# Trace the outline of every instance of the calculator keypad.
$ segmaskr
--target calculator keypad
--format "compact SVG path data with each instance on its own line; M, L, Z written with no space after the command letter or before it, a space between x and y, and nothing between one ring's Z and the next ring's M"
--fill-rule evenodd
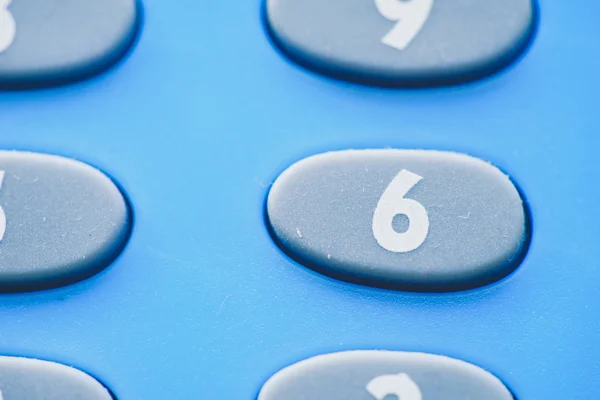
M559 2L529 0L267 0L235 4L146 0L0 0L0 125L2 148L68 153L106 167L123 186L91 166L67 158L23 152L0 152L0 339L2 354L44 358L78 366L79 370L30 359L0 356L0 400L92 400L230 398L268 400L455 400L594 399L599 390L595 332L600 331L595 304L598 224L595 152L600 121L589 105L600 88L596 74L599 1L581 7ZM142 3L147 11L143 37L124 68L97 82L42 91L12 90L68 83L93 76L126 57L139 32ZM360 150L317 153L350 147L437 149L433 150ZM354 349L387 349L429 352L363 351L318 355ZM426 90L389 90L366 85L422 87ZM120 257L131 232L135 212L136 230L126 252ZM434 88L480 79L456 88ZM480 158L437 150L462 151Z

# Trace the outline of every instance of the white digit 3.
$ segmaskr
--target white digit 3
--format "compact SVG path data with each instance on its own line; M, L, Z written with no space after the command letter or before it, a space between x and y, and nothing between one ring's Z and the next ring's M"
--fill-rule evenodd
M376 7L380 13L386 18L393 21L398 21L392 29L381 40L381 42L398 50L404 50L412 41L420 31L427 20L431 11L434 0L375 0Z
M0 0L0 53L1 53L10 47L15 37L16 31L16 23L13 17L8 8L12 0Z
M429 227L429 218L426 210L423 205L416 201L404 197L423 177L404 169L399 172L388 186L379 200L373 216L372 230L375 238L379 245L390 252L403 253L413 251L422 245L428 235ZM396 232L393 227L393 220L396 215L405 215L409 221L409 228L403 233Z

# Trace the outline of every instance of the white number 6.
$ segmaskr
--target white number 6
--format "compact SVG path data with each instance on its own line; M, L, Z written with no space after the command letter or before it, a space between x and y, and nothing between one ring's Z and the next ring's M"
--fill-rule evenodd
M379 245L390 252L403 253L412 251L420 247L427 237L429 228L429 220L427 212L423 205L416 201L403 197L423 178L418 175L407 170L401 170L387 187L379 200L373 216L372 232ZM409 220L408 230L402 233L396 232L393 227L393 220L396 215L405 215Z

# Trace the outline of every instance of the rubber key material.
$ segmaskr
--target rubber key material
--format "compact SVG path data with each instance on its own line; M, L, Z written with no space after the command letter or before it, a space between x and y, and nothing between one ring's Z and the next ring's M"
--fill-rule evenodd
M503 68L520 55L530 41L536 25L536 6L533 0L277 0L266 0L266 20L273 39L285 53L300 64L332 76L368 84L391 86L429 86L458 83L480 78Z
M53 362L25 358L0 356L0 400L116 400L104 386L87 374L77 369Z
M411 291L454 291L486 285L507 275L519 265L528 244L527 213L521 196L509 178L497 168L482 160L459 153L418 150L355 150L320 154L297 162L281 174L270 190L267 203L267 216L274 237L283 249L301 263L330 276L361 284Z
M126 201L117 186L102 172L86 164L67 158L43 154L0 150L0 291L27 291L65 285L88 277L106 268L120 252L128 239L131 226L130 212Z

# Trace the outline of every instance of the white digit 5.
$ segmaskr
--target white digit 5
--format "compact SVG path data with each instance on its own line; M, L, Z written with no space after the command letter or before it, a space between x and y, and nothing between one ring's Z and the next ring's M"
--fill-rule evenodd
M0 205L0 241L2 241L3 240L6 229L6 216L3 208ZM1 189L5 174L5 171L0 171L0 189ZM0 400L2 400L1 393L0 394Z
M8 8L12 0L0 0L0 53L6 50L12 43L15 37L16 31L16 24L14 19Z
M420 247L427 237L429 228L429 220L427 212L423 205L416 201L403 197L423 178L418 175L407 170L401 170L387 187L379 200L373 216L372 232L379 245L390 252L403 253L412 251ZM402 233L396 232L393 227L393 220L396 215L405 215L409 221L409 229Z
M398 21L392 29L381 40L381 42L398 50L404 50L411 42L420 31L428 18L433 5L433 0L375 0L376 7L380 13L386 18L393 21Z

